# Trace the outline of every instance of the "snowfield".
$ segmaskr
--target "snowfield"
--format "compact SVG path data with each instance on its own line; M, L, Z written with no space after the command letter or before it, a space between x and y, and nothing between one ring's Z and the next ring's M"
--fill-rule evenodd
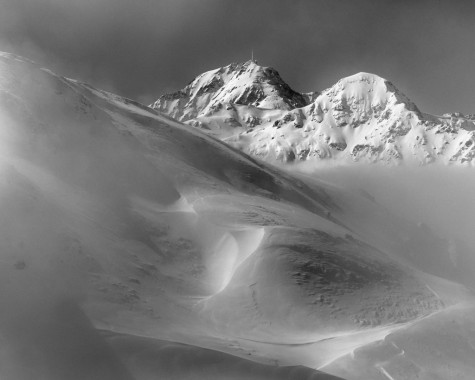
M133 101L54 74L22 58L4 53L0 54L0 254L0 374L8 379L213 379L346 379L451 378L470 379L475 370L475 322L469 315L475 304L471 281L475 260L471 251L460 253L464 266L455 266L442 238L434 246L434 234L392 214L366 194L358 194L328 182L288 172L254 158L218 139L222 125L219 119L211 135ZM387 124L376 122L386 110L393 110L386 120L409 120L411 129L435 134L438 120L426 131L421 123L425 117L388 83L379 78L364 74L344 80L333 90L320 94L301 95L284 86L276 72L250 63L215 71L199 77L208 90L199 90L192 85L180 96L156 103L156 108L180 119L213 113L220 87L222 96L237 104L239 99L261 119L270 118L270 124L260 124L251 131L239 126L226 142L241 141L238 133L257 139L272 130L282 108L293 115L321 115L321 132L334 130L329 143L344 139L349 147L361 140L363 124L387 133ZM247 80L264 71L269 80L257 81L258 96L242 87L236 71ZM306 118L300 129L283 122L278 133L297 130L300 135L311 123ZM375 90L371 96L357 84L361 81ZM460 127L460 142L471 132ZM355 116L364 110L368 116L362 119ZM334 106L343 104L338 117ZM470 148L459 157L469 157ZM193 107L182 106L186 99Z

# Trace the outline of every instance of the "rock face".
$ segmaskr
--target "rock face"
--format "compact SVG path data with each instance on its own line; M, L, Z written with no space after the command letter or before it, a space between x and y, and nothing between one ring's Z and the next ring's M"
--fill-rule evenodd
M190 125L201 128L245 152L269 161L304 161L335 160L342 163L360 161L396 164L402 162L425 164L433 162L471 164L475 154L474 134L475 126L475 116L458 113L436 116L424 113L389 81L371 73L360 73L342 79L330 88L320 93L299 94L292 90L280 77L274 69L259 66L250 60L243 64L234 64L200 75L182 91L160 97L151 107Z

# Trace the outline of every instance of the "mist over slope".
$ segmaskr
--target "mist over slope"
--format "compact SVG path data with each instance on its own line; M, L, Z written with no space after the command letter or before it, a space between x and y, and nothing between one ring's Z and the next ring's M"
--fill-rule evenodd
M389 164L407 163L426 164L435 162L471 165L475 147L473 133L475 126L474 116L457 113L435 116L424 113L389 81L374 74L362 72L340 80L334 86L319 93L299 94L293 91L280 77L274 69L260 66L253 60L240 64L234 64L201 74L184 89L172 94L164 95L151 105L155 109L208 132L247 153L272 162L303 162L335 161L341 164L353 162L383 162Z
M473 294L459 282L467 283L442 249L428 261L433 235L420 234L415 247L406 240L413 227L367 197L319 179L299 177L255 159L217 139L140 104L54 74L22 58L2 53L0 59L1 158L0 189L1 304L0 321L0 373L10 379L40 379L151 379L159 375L180 378L296 378L332 379L317 368L336 370L331 364L398 331L407 340L406 329L420 326L443 311L473 303ZM471 322L461 318L461 325L469 337L474 336ZM363 371L357 368L345 378L361 378ZM91 366L89 351L102 358ZM467 360L466 374L474 366ZM429 355L424 368L432 366Z

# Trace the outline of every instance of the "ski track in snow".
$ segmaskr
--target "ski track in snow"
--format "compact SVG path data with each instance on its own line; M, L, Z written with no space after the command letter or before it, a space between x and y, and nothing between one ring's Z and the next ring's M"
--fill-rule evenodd
M376 365L376 369L377 367L380 371L387 379L392 380L396 380L396 379L392 377L382 365Z
M397 354L397 356L401 356L405 355L405 351L397 346L394 342L391 342L391 345L396 349L401 351Z
M431 292L440 300L441 300L441 299L440 295L427 284L426 285L427 289Z

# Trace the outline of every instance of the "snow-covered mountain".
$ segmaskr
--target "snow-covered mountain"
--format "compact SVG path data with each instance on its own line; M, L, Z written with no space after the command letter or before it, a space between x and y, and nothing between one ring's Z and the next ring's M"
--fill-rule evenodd
M155 109L196 127L201 128L245 152L269 161L297 162L302 161L334 160L340 163L357 161L370 162L427 164L433 162L471 164L475 154L475 115L465 116L459 113L436 116L424 113L390 82L374 74L361 73L342 79L330 88L320 93L298 94L285 84L274 69L258 66L253 60L239 65L234 64L202 74L183 90L161 97L151 106Z
M469 249L436 237L426 229L395 216L371 198L315 178L303 179L255 159L206 134L133 101L55 74L21 57L0 53L0 363L0 376L9 379L77 380L90 379L148 380L152 378L205 379L335 379L315 368L349 379L381 379L381 373L400 374L404 378L447 378L447 364L464 367L455 375L462 379L471 379L475 370L475 326L472 318L475 298L463 284L471 284L475 261ZM290 102L295 98L281 95L272 101ZM414 340L415 336L427 344L420 348ZM461 358L450 356L462 350L467 354ZM436 358L432 353L437 347L444 347ZM374 353L369 358L360 352Z
M201 74L183 89L175 93L164 95L155 102L152 107L180 121L186 121L200 117L204 117L212 115L224 108L229 111L233 105L242 105L267 109L288 110L307 105L310 100L309 96L298 93L291 89L281 78L277 71L271 68L259 66L253 61L249 61L239 64L234 63L224 67Z

